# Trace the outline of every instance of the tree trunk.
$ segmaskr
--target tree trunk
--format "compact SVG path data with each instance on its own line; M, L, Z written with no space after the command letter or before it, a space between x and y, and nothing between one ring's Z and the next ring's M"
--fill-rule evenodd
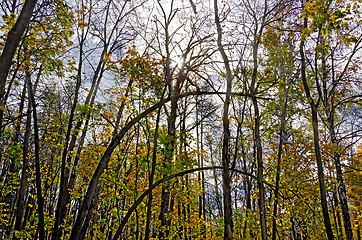
M263 182L263 170L262 149L260 133L260 117L258 105L257 101L255 97L253 97L253 102L255 118L254 135L254 139L256 147L257 161L257 183L259 191L258 203L259 207L260 220L261 226L260 224L262 235L262 239L265 240L267 239L266 215L265 200L265 190Z
M161 227L165 228L164 232L161 230L159 233L159 238L162 240L168 238L169 232L169 228L171 224L171 220L168 215L171 208L172 197L170 192L170 188L167 186L162 186L161 205L161 210L159 218L161 222ZM168 135L171 139L166 148L166 152L170 155L165 157L163 164L165 169L170 169L172 156L174 155L175 138L176 136L175 132L176 128L177 106L177 99L173 99L171 102L171 111L170 115L168 119ZM169 91L171 92L171 98L173 94L177 94L178 89Z
M38 226L39 238L40 240L44 240L45 239L45 235L44 212L44 200L42 194L41 177L40 154L40 143L39 136L38 123L36 107L34 94L32 85L30 77L30 74L29 69L26 73L26 78L28 86L29 97L30 103L32 107L34 127L35 154L35 164L36 186L37 201L38 219Z
M325 57L322 57L322 76L324 95L324 106L326 109L329 133L331 140L333 152L333 158L336 169L338 187L339 201L341 205L342 214L346 236L347 240L353 240L353 234L348 206L347 193L346 187L344 183L343 174L341 166L340 156L339 151L339 145L336 134L335 129L335 124L334 120L335 110L334 102L336 81L335 82L334 69L334 65L333 54L332 57L332 86L331 90L328 95L326 83L327 73L326 68ZM330 96L330 98L327 97Z
M145 237L144 239L147 240L149 239L150 230L150 226L152 211L152 197L153 199L152 190L151 186L152 187L154 180L157 156L157 148L158 136L159 136L158 132L160 117L161 112L161 108L159 108L157 114L156 122L155 127L155 132L153 142L153 147L152 160L151 171L149 177L149 189L150 189L148 197L147 210L146 220ZM164 92L165 92L164 90L162 97L163 99Z
M276 177L276 182L274 192L273 216L272 221L272 240L276 240L277 224L277 216L278 202L279 194L280 176L282 153L283 149L284 139L286 111L287 110L288 96L289 89L287 89L284 105L281 117L280 130L279 134L280 134L278 150L277 156Z
M308 101L310 105L312 116L312 122L314 142L315 153L318 171L318 178L319 182L320 194L324 223L328 240L333 240L334 238L333 232L330 221L326 196L326 190L324 180L323 166L321 154L319 141L320 141L319 137L318 126L318 118L317 107L314 102L311 96L309 87L307 83L306 74L306 63L304 53L304 42L305 41L301 40L300 46L301 64L302 62L301 69L301 76L304 88L305 93ZM308 27L307 26L307 19L304 18L304 28Z
M224 102L223 119L223 135L222 158L222 173L223 185L222 183L223 191L224 219L224 239L229 240L233 239L233 230L232 209L231 188L230 184L231 180L229 171L230 159L230 151L229 147L230 141L229 116L229 108L231 96L231 91L232 75L229 63L229 61L222 44L222 30L219 17L218 7L217 0L214 0L215 21L217 30L218 38L217 42L219 51L222 56L224 65L226 70L227 85L226 90L226 94Z
M337 175L338 191L339 197L339 201L341 205L342 214L343 218L344 226L345 231L347 240L352 240L353 238L353 234L350 217L347 198L346 187L344 183L342 170L340 160L340 154L336 151L333 156L333 159L335 164ZM333 146L338 146L335 135L334 131L334 127L333 120L331 124L330 122L330 134L332 138L332 142Z
M262 240L266 240L268 238L267 233L266 215L265 200L265 190L263 180L263 168L262 147L260 133L260 116L258 102L256 95L256 86L258 67L258 60L257 55L262 31L262 27L258 33L257 28L254 35L253 50L253 70L251 82L250 87L250 93L252 96L252 100L254 111L254 142L256 149L257 171L257 183L259 192L258 201L260 219L260 223L262 238Z

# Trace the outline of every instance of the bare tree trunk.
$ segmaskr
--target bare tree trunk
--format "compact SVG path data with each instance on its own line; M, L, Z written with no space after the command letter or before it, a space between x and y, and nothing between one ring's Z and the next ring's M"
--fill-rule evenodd
M216 196L216 200L217 210L221 212L222 214L221 197L219 192L218 183L219 185L216 169L214 169L213 172L213 178L215 186L214 191ZM213 155L214 157L214 152L212 147L213 143L212 140L209 140L210 153L210 157L211 163L212 165L216 165L216 160L215 162Z
M171 75L170 56L170 52L168 48L169 41L168 24L170 23L168 20L166 30L165 28L166 36L167 62L165 67L166 71L166 82L169 89L169 96L171 104L170 114L167 119L168 129L168 135L170 140L166 147L166 151L169 155L165 157L163 164L166 169L170 169L172 163L172 159L174 155L176 139L176 125L178 105L178 97L181 91L181 87L186 79L186 75L185 71L186 65L184 61L174 82ZM169 229L171 225L171 219L167 216L169 212L173 210L173 206L174 200L171 194L168 186L164 186L162 189L161 206L161 210L159 218L161 222L161 226L166 229L164 233L161 230L159 234L160 239L164 239L168 237L169 233Z
M70 203L70 192L74 187L75 181L77 176L76 171L80 158L80 155L82 151L89 124L91 115L89 112L84 118L80 118L77 123L74 129L75 134L73 135L69 145L69 149L68 152L72 152L77 147L77 151L72 164L72 169L73 167L71 174L68 169L66 172L66 176L65 178L67 186L67 191L65 191L65 198L63 202L64 206ZM99 65L97 69L94 77L92 82L92 86L84 104L87 106L92 106L95 100L96 93L99 86L103 71L103 67ZM76 146L77 141L78 131L80 131L84 119L85 119L85 120L81 136L80 137ZM68 210L66 208L65 211L61 213L60 219L61 223L64 219ZM67 161L68 164L71 164L71 158L73 157L68 154ZM98 76L98 69L100 69L100 76ZM103 62L103 57L102 55L100 62ZM62 236L62 232L60 232L60 237ZM69 175L70 174L70 178Z
M80 39L79 61L78 66L76 89L74 99L74 101L69 119L64 151L63 152L62 159L60 193L58 200L56 211L56 217L53 230L52 240L57 240L61 238L63 234L60 226L66 217L68 211L67 206L70 201L70 191L73 189L76 176L74 169L77 167L79 161L79 157L82 150L90 119L91 113L88 113L84 118L82 117L76 122L74 129L74 134L71 134L75 108L78 102L78 94L81 81L81 76L83 61L83 56L84 52L83 47L89 31L85 32L83 28ZM108 48L108 44L104 43L103 49L93 76L91 87L85 100L84 105L90 107L94 102L97 91L104 72L105 63L104 62L104 57ZM73 166L73 172L70 174L70 166L66 167L63 171L63 167L71 163L72 156L67 153L72 152L77 146L77 152L74 159ZM81 137L79 140L78 146L75 145L78 138L78 134L82 126L85 121Z
M89 210L85 219L85 223L82 227L80 235L80 239L85 239L86 234L91 221L94 214L94 209L96 209L98 201L99 195L100 194L96 194L96 196L92 201L91 205L90 206L90 212ZM100 189L99 185L96 190L97 193L99 193Z
M346 239L351 240L353 239L353 234L350 217L349 212L346 189L343 178L343 174L342 172L339 153L335 153L333 157L335 164L337 172L338 191L341 207L344 225L346 235ZM336 144L336 142L333 143Z
M217 0L214 0L215 21L218 35L218 49L222 56L226 72L227 83L226 94L224 102L223 123L223 137L222 158L222 162L223 194L224 216L224 239L228 240L233 239L233 229L232 210L231 189L230 182L231 180L229 171L230 159L230 152L229 148L230 140L229 117L229 107L231 96L231 89L232 75L231 70L229 65L229 61L222 44L222 29L220 23L218 8Z
M246 213L245 217L247 220L249 213L253 212L252 205L252 200L251 196L253 183L254 182L250 176L246 175L244 176L243 177L243 185L245 193L245 197ZM245 156L247 155L245 151L245 145L242 146L243 165L243 172L247 172L248 169L247 164L247 160ZM247 221L245 221L243 229L243 239L246 239L247 233L247 225L248 225ZM252 164L249 170L250 174L254 172L255 165L255 162L253 161L250 163ZM252 229L249 229L250 234L250 238L254 238ZM255 145L254 148L255 150Z
M258 66L258 61L257 57L258 51L262 30L261 28L259 32L256 31L254 35L253 52L253 70L250 88L250 92L252 96L252 100L254 111L254 141L256 149L257 171L257 183L259 191L258 204L259 208L261 233L262 233L262 239L265 240L267 239L266 211L265 204L265 190L263 180L263 168L262 147L260 133L260 116L258 102L256 95L256 85Z

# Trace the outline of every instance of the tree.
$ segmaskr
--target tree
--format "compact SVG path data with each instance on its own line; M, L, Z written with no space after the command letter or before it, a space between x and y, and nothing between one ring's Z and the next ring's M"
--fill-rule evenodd
M227 81L226 94L224 102L223 123L223 134L222 157L222 163L223 169L222 173L223 179L223 193L224 227L224 239L233 239L233 233L232 210L231 194L230 183L230 175L229 171L230 161L230 150L229 146L230 142L229 115L229 109L231 94L232 75L231 70L229 65L229 61L224 49L222 42L222 32L219 15L217 0L214 0L215 21L217 30L218 38L217 42L219 51L222 56L226 71L226 77Z
M333 233L330 221L326 196L326 189L324 180L323 165L321 155L319 134L318 125L318 119L317 106L311 96L310 90L307 82L306 71L306 61L304 55L304 41L302 38L300 46L301 64L302 64L301 69L301 79L303 83L305 93L311 109L312 115L312 120L314 139L314 145L316 158L318 169L318 176L320 192L320 196L325 227L328 238L330 240L334 239ZM308 19L304 18L304 28L308 27L307 26L307 20Z

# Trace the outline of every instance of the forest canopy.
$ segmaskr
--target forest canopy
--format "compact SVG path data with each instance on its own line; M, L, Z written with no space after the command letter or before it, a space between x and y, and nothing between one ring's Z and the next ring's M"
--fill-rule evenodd
M255 0L148 0L1 0L0 14L0 239L76 240L81 239L292 239L361 239L362 217L362 51L362 2L358 0Z

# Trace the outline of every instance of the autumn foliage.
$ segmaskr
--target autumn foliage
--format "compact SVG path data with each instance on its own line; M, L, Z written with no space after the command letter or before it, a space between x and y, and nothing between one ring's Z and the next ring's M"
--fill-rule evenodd
M0 239L186 239L361 239L362 218L361 71L361 1L320 0L218 1L126 1L5 0L1 4L0 43Z

